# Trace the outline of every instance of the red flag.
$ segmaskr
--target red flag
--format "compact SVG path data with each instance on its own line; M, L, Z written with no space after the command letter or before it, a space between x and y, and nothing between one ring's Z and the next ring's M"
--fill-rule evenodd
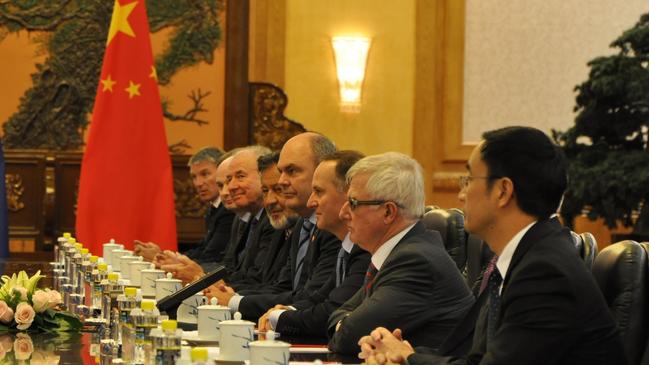
M101 244L113 238L131 248L134 240L153 241L165 249L176 250L176 225L171 164L163 122L161 106L151 47L149 29L144 0L115 0L100 80L97 91L87 145L82 162L77 210L76 233L79 240L95 254L101 254Z

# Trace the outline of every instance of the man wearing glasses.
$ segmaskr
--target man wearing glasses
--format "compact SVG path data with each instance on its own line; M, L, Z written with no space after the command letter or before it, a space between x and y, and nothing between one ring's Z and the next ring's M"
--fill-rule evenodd
M627 364L617 328L604 299L591 274L577 254L569 232L553 216L558 208L567 183L567 165L562 151L542 131L527 127L508 127L485 133L482 142L473 150L467 165L468 175L461 179L460 201L464 204L466 230L483 238L497 256L488 272L486 283L473 308L440 347L433 343L427 345L435 349L414 348L406 341L402 341L400 330L391 332L385 328L378 328L360 340L362 358L371 365L388 363L422 364ZM454 351L468 339L471 344L468 354Z
M341 209L340 216L350 230L350 240L371 254L371 261L362 288L330 316L328 323L329 347L332 351L348 354L358 353L357 345L359 338L378 326L401 327L405 337L413 343L439 345L474 302L473 296L461 276L456 266L446 252L439 233L427 231L420 219L424 212L424 187L421 167L415 160L402 154L392 152L363 158L348 171L347 178L349 183L348 200Z

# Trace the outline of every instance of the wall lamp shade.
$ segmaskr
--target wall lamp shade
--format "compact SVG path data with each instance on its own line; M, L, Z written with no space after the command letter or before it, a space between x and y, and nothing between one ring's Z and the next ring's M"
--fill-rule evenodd
M340 94L340 101L341 111L360 113L362 88L367 60L368 53L371 43L371 39L367 37L333 37L332 41L335 57Z

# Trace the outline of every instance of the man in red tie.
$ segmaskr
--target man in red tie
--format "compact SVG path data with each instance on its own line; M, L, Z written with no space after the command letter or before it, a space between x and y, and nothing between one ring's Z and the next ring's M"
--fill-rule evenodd
M349 229L351 240L371 254L371 263L362 288L330 316L328 323L329 347L332 351L353 355L358 352L357 342L361 337L378 326L401 327L406 338L416 344L440 343L473 304L474 299L456 266L447 253L438 232L428 232L420 220L424 212L424 187L421 167L415 160L402 154L392 152L366 157L355 164L346 174L349 185L347 200L339 214Z

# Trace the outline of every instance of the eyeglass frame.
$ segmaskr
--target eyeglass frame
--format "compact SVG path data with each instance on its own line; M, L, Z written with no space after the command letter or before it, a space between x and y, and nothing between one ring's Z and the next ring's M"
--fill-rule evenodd
M473 176L468 174L466 175L459 176L458 180L458 184L460 189L461 190L465 189L472 180L477 179L493 180L498 179L503 177L501 176L494 175L486 176Z
M359 200L355 198L350 197L346 200L350 207L350 210L354 211L358 206L363 206L361 205L370 206L376 206L391 202L395 204L398 208L403 208L401 204L398 203L391 200Z

